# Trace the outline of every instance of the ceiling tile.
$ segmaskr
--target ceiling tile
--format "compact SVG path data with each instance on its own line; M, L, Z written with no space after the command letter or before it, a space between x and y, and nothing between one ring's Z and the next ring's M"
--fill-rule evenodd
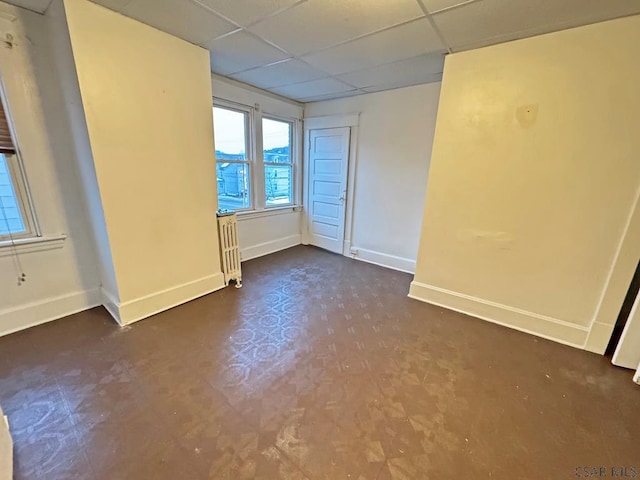
M133 0L90 0L95 3L103 6L115 11L120 11L128 4Z
M345 44L303 57L305 61L318 68L333 74L337 74L372 67L378 65L416 56L426 52L441 51L444 47L428 19L424 18L385 31L364 37Z
M204 46L211 51L212 71L224 75L237 72L255 67L272 63L288 58L288 55L266 43L250 35L243 31L240 31L223 37L220 39L205 43Z
M220 0L195 0L243 26L246 26L271 14L291 6L301 0L244 0L240 1Z
M433 75L439 74L443 71L444 59L444 54L428 54L372 68L338 76L337 78L347 83L361 88L365 88L383 85L394 85L403 84L410 85L420 83L428 83L432 81Z
M135 19L178 37L196 44L201 44L213 38L237 29L234 25L219 17L201 6L186 0L133 0L122 9L122 13Z
M455 6L473 2L474 1L481 1L479 0L421 0L429 12L432 13L443 10L443 9L450 8Z
M317 96L303 98L299 99L300 102L305 103L321 101L330 100L349 97L362 94L367 92L356 89L349 91Z
M416 79L413 82L409 79L399 79L392 82L368 87L362 88L363 91L370 93L389 90L398 88L402 88L412 86L424 84L440 82L442 81L442 73L438 74L434 74Z
M299 99L318 96L328 95L343 92L353 91L355 88L332 78L323 79L280 87L269 89L274 93L295 99Z
M433 18L445 39L452 48L459 50L487 45L562 29L640 12L640 0L517 0L481 0L464 6L433 15Z
M268 18L251 27L250 30L290 52L299 55L323 48L425 15L415 0L324 0L309 0L279 14Z
M44 13L47 9L52 0L3 0L7 2L6 3L40 13Z
M305 63L301 61L293 59L275 64L250 70L230 76L230 77L242 82L250 84L265 89L314 80L327 77L327 74L311 67Z

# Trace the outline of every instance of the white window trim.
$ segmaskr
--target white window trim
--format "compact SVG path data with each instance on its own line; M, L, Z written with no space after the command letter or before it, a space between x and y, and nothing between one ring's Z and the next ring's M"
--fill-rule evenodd
M249 124L247 128L248 140L247 149L251 148L251 159L249 160L251 207L249 208L234 210L239 218L252 218L299 211L301 209L302 187L301 149L302 123L300 119L284 116L263 111L257 102L254 107L213 96L213 106L248 113ZM291 137L292 177L294 184L292 190L292 200L290 204L266 206L265 183L262 131L262 122L263 116L268 119L278 120L291 123L292 127Z
M11 105L7 98L4 84L0 78L0 99L4 106L4 111L16 152L11 155L5 154L6 161L17 202L20 210L25 228L25 232L21 233L2 235L0 237L0 248L5 243L11 244L23 239L37 239L42 237L42 233L40 229L34 206L33 199L29 187L22 158L11 112Z
M299 183L297 174L299 169L297 160L299 158L297 145L298 141L297 137L298 127L296 119L289 118L265 112L262 113L260 123L261 133L260 137L262 142L263 133L262 130L262 122L264 119L277 121L291 124L290 137L290 163L284 164L280 164L273 162L264 162L264 149L261 147L261 151L262 171L264 176L265 165L290 165L292 169L291 177L293 184L291 191L291 202L285 204L266 206L266 193L264 196L264 209L269 210L287 207L293 207L297 205L297 187ZM263 178L263 186L267 179Z
M44 236L25 238L14 239L13 241L9 240L0 242L0 257L15 255L16 252L21 254L26 253L50 250L58 248L62 248L67 237L65 234L59 234L61 235Z
M249 173L249 194L250 206L248 207L235 210L236 213L245 212L251 212L255 207L255 195L253 183L255 159L255 151L253 128L253 111L251 107L232 102L220 100L214 98L214 107L218 107L233 111L239 112L245 114L245 161L240 161L228 160L224 162L247 165ZM216 157L216 175L217 173L217 164L219 161Z

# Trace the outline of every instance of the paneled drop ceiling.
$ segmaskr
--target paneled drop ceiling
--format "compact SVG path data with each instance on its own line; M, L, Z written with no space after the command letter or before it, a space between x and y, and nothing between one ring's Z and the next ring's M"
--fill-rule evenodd
M208 49L211 53L212 72L303 102L342 97L418 84L434 82L441 79L444 55L448 52L455 52L629 15L640 14L640 0L91 0L97 3ZM6 0L10 3L43 13L52 0Z

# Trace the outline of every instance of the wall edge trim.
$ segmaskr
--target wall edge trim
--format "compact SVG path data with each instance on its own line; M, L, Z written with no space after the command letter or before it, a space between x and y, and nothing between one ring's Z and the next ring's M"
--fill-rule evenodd
M127 325L147 318L221 289L225 287L224 276L222 272L217 273L191 281L187 282L124 302L121 302L118 306L118 311L121 325Z
M579 349L584 349L584 344L589 333L589 327L574 324L558 319L464 294L423 283L414 280L411 284L409 298L442 307L496 324L559 343ZM564 330L565 336L560 336L551 332L558 329Z
M411 259L390 254L362 248L349 244L345 256L357 260L406 273L414 274L416 267L416 261ZM354 248L358 250L358 254L349 254L351 248Z
M242 262L250 260L296 246L302 244L302 237L300 233L284 237L254 245L242 248L240 250Z
M0 331L0 336L7 335L68 316L101 305L100 292L98 288L77 291L32 302L0 311L0 323L2 327Z

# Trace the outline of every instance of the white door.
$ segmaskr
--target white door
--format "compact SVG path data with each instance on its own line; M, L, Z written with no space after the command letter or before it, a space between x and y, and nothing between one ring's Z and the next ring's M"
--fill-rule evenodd
M345 225L345 210L347 187L347 178L349 154L350 127L310 130L309 135L308 211L309 219L308 224L310 244L337 253L342 253Z
M612 362L616 365L627 368L640 369L640 295L638 295L633 306L621 337L614 354Z

